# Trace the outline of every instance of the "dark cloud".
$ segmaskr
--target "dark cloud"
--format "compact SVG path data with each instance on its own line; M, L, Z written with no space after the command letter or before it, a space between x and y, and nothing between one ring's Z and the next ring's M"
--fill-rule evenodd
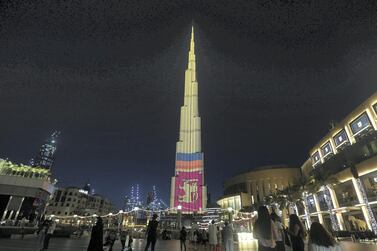
M376 90L377 43L376 10L374 1L219 1L158 1L89 0L85 1L0 1L0 156L24 163L33 156L44 139L56 128L62 131L54 173L63 185L80 185L89 179L98 192L110 197L120 206L122 197L133 183L140 183L146 192L155 183L168 203L171 176L174 172L175 143L178 136L179 108L182 102L184 78L191 20L195 19L196 31L197 57L206 175L210 190L216 197L222 193L222 181L230 175L260 165L282 163L299 165L307 158L308 150L327 132L329 120L339 120Z

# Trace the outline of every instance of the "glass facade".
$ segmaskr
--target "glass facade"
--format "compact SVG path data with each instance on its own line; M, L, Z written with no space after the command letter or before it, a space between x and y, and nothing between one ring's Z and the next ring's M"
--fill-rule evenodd
M336 185L334 188L337 198L339 206L340 207L354 206L354 205L358 204L358 200L357 195L351 180L350 180L343 183Z

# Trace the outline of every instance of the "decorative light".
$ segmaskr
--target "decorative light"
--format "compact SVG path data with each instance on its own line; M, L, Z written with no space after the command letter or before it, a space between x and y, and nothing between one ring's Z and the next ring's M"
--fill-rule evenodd
M369 215L369 219L372 227L373 232L376 234L377 234L377 223L373 212L368 200L367 195L366 193L363 185L360 178L356 178L356 182L360 190L365 204Z
M324 186L323 189L325 201L329 210L332 227L334 231L339 231L339 225L336 218L334 213L332 204L330 191L328 186Z
M177 208L178 210L182 210L182 206L180 205L178 205Z

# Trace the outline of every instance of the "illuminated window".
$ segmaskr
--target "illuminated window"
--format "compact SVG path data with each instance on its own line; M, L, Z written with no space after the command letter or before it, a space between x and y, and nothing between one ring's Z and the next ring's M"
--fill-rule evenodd
M312 156L312 160L313 166L314 166L320 163L320 155L318 151L316 151Z
M346 131L343 129L337 133L333 138L335 143L336 148L338 148L348 142L349 142L349 141Z
M332 147L330 143L330 141L326 142L321 148L321 150L323 157L325 157L332 153L333 153Z
M365 111L360 116L350 123L350 125L352 132L354 135L355 136L359 134L371 126L371 123L369 118Z

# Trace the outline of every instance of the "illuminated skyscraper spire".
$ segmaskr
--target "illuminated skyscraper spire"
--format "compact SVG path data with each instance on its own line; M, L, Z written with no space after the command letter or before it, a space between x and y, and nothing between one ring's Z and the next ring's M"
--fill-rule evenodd
M172 179L171 194L170 205L174 208L180 207L184 213L190 213L203 210L206 206L206 187L204 186L203 155L201 151L201 119L199 115L198 104L198 83L196 77L196 63L195 52L194 27L192 27L188 62L188 67L185 72L184 101L180 111L180 121L179 140L176 146L176 160L175 175Z
M54 155L57 149L57 143L60 133L59 131L55 131L46 141L41 147L38 154L35 159L30 160L30 164L33 166L37 167L41 167L47 169L51 169L52 166L54 162Z

